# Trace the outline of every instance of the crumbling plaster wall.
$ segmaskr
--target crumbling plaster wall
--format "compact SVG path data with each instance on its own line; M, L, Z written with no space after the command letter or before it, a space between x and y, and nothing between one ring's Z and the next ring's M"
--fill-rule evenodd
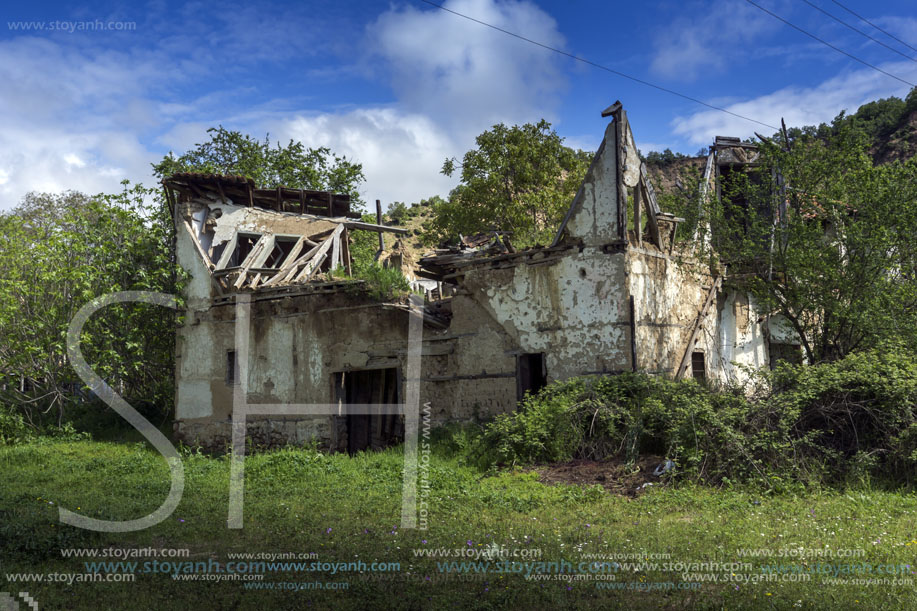
M368 300L363 294L346 291L270 298L256 293L251 306L248 403L329 403L334 401L334 373L358 370L398 368L402 375L399 401L405 400L408 312ZM430 404L433 423L487 418L515 408L516 397L514 343L510 337L466 296L464 302L448 331L424 328L421 363L420 402ZM228 446L231 432L233 386L226 381L227 352L235 349L235 305L228 304L190 313L179 333L176 431L181 438L220 450ZM248 417L248 432L258 444L305 443L313 438L326 447L340 447L332 417L274 416Z
M389 309L358 294L339 292L276 297L254 296L251 307L248 389L248 402L273 404L304 403L328 404L334 401L334 372L389 367L403 368L405 363L408 314L401 310ZM233 386L227 382L227 352L235 349L235 304L227 304L196 312L179 330L176 428L180 437L216 448L224 447L230 438ZM250 417L249 432L257 442L267 445L290 442L303 443L314 438L329 448L333 437L331 417L272 416ZM399 346L386 355L385 346Z
M693 328L713 280L708 276L692 274L681 267L672 257L648 245L646 249L628 248L628 290L634 299L637 363L638 370L669 376L674 375L685 352ZM696 350L708 353L711 348L706 331L715 329L715 310L711 310L703 321Z
M624 290L625 258L623 254L607 254L596 248L585 248L582 252L571 253L552 263L531 265L522 262L512 267L499 270L475 270L466 275L463 285L470 293L470 297L507 335L512 357L521 353L545 353L548 381L588 373L621 371L629 367L627 298ZM515 370L515 360L506 365Z
M619 238L618 215L617 161L615 127L614 123L610 123L606 129L603 140L588 169L582 185L576 195L559 234L565 234L569 238L581 240L585 245L599 247L614 242Z
M761 368L768 365L767 344L767 334L763 323L758 322L759 312L754 299L745 293L731 290L720 295L717 321L715 350L712 354L716 360L710 364L716 368L717 378L723 382L740 382L747 378L747 372L743 367Z

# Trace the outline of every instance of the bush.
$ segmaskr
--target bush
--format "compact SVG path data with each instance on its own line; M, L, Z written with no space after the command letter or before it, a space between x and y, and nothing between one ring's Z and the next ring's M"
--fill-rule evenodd
M0 445L10 445L28 440L34 437L35 431L27 425L22 415L6 406L0 406Z
M365 287L372 298L381 301L389 301L410 293L411 289L410 284L399 269L382 267L378 265L369 265L354 271L354 278L365 280Z
M601 377L575 378L548 386L538 394L527 396L516 413L500 415L477 438L461 440L472 460L481 465L553 462L579 458L599 460L614 458L634 462L640 454L662 454L675 462L679 477L718 483L726 481L755 481L774 488L791 481L807 483L870 479L879 475L907 481L917 461L917 361L903 350L887 348L853 355L834 363L807 367L782 364L776 371L756 373L764 391L751 395L745 387L707 388L691 380L675 381L638 373Z
M54 419L54 422L48 422L48 417L37 421L33 424L27 423L19 408L6 406L0 406L0 446L43 441L47 439L53 439L65 441L77 441L92 438L90 433L77 430L69 420L59 424Z

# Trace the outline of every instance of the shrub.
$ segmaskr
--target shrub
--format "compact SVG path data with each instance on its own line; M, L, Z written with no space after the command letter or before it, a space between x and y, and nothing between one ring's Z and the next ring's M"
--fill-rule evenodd
M410 293L411 289L410 284L399 269L382 267L378 265L369 265L355 271L354 278L365 280L365 288L373 299L384 301L392 300Z
M894 477L897 481L908 480L917 460L917 360L895 347L855 354L834 363L807 367L782 364L776 371L755 373L764 391L752 395L746 387L707 388L691 380L674 381L635 372L612 376L575 378L547 386L539 394L527 396L515 413L501 415L486 426L479 438L462 440L472 460L481 465L551 462L580 458L600 460L617 458L632 462L641 454L660 454L674 461L681 477L716 483L726 481L755 481L774 488L790 481L807 483L852 480L863 481L878 475Z
M34 437L35 431L26 424L22 415L6 406L0 406L0 445L11 445L19 442L26 441Z

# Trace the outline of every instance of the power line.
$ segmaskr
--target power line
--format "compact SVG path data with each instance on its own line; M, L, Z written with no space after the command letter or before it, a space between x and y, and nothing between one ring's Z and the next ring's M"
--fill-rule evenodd
M917 86L903 79L861 59L843 50L820 38L799 27L776 14L761 6L751 0L745 0L746 2L777 19L787 25L825 45L846 56L870 68L897 80L911 87Z
M638 83L682 98L720 112L779 131L780 128L711 104L687 95L627 74L559 49L523 36L499 27L447 8L430 0L420 0L420 1L444 11L540 47L594 67L611 73Z
M917 63L917 60L887 44L852 26L818 6L807 0L802 0L802 1L834 20L857 33L911 61Z
M909 44L898 38L866 19L847 7L835 0L830 0L843 9L887 36L893 39L914 51L917 51L917 49Z

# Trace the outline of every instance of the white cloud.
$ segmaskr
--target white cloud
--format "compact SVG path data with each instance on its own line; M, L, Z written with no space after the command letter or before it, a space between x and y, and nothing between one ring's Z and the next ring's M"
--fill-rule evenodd
M0 80L17 84L0 92L0 112L4 117L4 126L0 133L0 200L0 209L12 208L27 191L60 191L72 189L90 193L118 190L120 179L150 182L149 162L157 158L138 141L138 121L148 106L145 97L155 82L156 69L141 59L134 61L124 52L63 45L50 39L21 37L0 43Z
M439 174L444 159L456 153L450 137L429 118L420 114L405 113L391 108L374 109L364 109L338 114L303 115L281 121L271 128L271 132L277 134L281 141L291 138L299 140L311 147L327 146L337 153L362 163L367 180L362 194L365 201L371 202L378 198L387 204L393 201L415 202L432 195L448 193L456 181Z
M219 124L259 137L269 131L273 139L299 138L307 146L326 146L363 164L366 176L365 199L412 201L435 194L445 195L456 181L439 174L443 160L471 148L475 136L497 122L520 123L550 116L565 85L558 58L551 53L441 10L391 7L366 27L364 42L346 45L350 62L355 48L368 49L367 56L355 64L390 82L395 101L381 97L361 108L332 111L277 104L268 95L260 106L241 113L230 110L239 88L255 86L244 79L254 65L271 65L279 51L262 35L295 34L310 12L304 8L295 19L259 18L254 8L226 21L225 28L188 34L171 30L156 31L153 42L124 38L125 45L95 46L95 39L20 36L0 42L0 81L17 84L0 91L0 115L5 119L0 135L0 209L12 208L27 191L80 190L89 193L118 190L121 178L151 183L150 165L169 147L178 154L207 139L205 128ZM453 0L445 6L555 46L565 46L554 20L531 2L511 0ZM315 67L311 36L299 36L298 43L280 53L280 59L304 57L303 75ZM214 71L223 71L228 63L243 77L221 88ZM194 4L188 17L207 11Z
M773 31L780 25L776 20L741 0L725 0L712 7L709 3L693 4L689 7L690 17L682 17L669 21L654 37L655 53L650 67L655 74L668 78L687 81L694 80L703 73L719 74L731 63L736 63L755 39ZM760 48L752 48L753 53L761 53Z
M909 17L879 17L880 18L869 19L891 33L896 37L913 46L917 44L917 18ZM891 45L901 49L904 53L908 54L909 50L900 46L897 42L880 37Z
M474 135L499 122L515 124L539 119L554 108L565 83L556 55L531 44L441 10L418 10L409 6L402 9L392 9L381 15L367 30L376 53L386 61L394 92L407 110L434 116L456 133ZM454 0L445 3L444 7L561 49L565 43L554 19L530 2L479 0Z
M873 100L893 96L902 97L907 94L907 88L886 76L872 70L864 69L846 73L827 80L813 87L789 87L752 99L725 105L726 110L775 126L780 126L780 119L784 118L788 126L812 125L830 121L842 110L854 113L860 105ZM678 117L672 122L674 132L694 145L709 145L716 135L749 137L756 131L769 136L773 130L714 110L705 110L686 117ZM879 66L884 70L912 81L917 79L917 67L906 62L899 62Z

